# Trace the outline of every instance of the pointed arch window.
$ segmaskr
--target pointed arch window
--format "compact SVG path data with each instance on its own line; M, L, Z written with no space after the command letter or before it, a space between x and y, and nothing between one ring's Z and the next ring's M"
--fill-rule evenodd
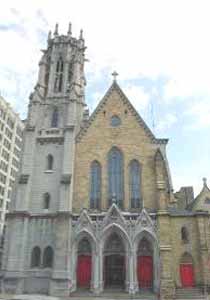
M189 241L189 233L186 227L184 225L181 229L181 238L184 243L188 243Z
M90 208L94 209L98 209L100 208L101 198L101 166L98 161L93 161L91 165L90 175L91 177L90 197Z
M140 165L138 161L136 160L132 160L130 163L129 167L130 179L130 198L131 208L139 208L141 203L141 193L140 188L141 182L141 174Z
M56 109L55 107L52 114L51 123L51 127L58 127L58 118L59 116L57 107Z
M54 92L60 92L62 91L63 77L63 72L64 66L63 59L60 57L56 64L56 70L55 79L54 88Z
M49 193L45 193L43 199L44 197L43 202L43 208L45 209L49 209L50 207L50 194Z
M31 268L40 267L41 259L41 249L37 246L32 249L31 258Z
M48 154L47 159L47 170L53 170L53 166L54 160L53 156L50 154Z
M117 147L113 147L110 151L108 155L108 183L109 205L111 205L114 201L119 207L123 208L124 189L123 178L124 174L123 173L123 156L121 152Z
M52 247L49 246L44 249L43 260L43 268L52 268L53 266L54 253Z

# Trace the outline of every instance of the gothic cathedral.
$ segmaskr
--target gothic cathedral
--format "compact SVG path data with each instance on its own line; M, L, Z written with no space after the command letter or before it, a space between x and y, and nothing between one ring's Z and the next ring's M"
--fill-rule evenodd
M78 39L73 37L70 25L67 35L59 35L57 25L53 37L49 33L47 49L43 53L39 66L38 81L30 98L24 136L24 144L20 172L7 221L1 283L1 290L12 293L40 293L58 296L63 296L88 290L94 295L104 294L107 290L118 289L124 293L141 295L141 291L147 290L163 299L172 299L179 291L188 289L202 292L210 286L210 267L209 263L210 245L209 215L210 211L210 192L205 179L201 193L194 199L192 187L182 187L179 192L174 193L166 153L167 139L156 138L117 83L115 72L113 82L95 110L90 116L85 101L85 77L84 73L85 45L82 30Z

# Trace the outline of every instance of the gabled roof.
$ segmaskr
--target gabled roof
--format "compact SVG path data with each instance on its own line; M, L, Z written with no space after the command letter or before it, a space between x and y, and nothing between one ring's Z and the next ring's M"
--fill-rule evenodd
M203 186L201 191L191 203L187 206L187 209L191 209L192 210L200 200L203 201L207 196L207 194L210 199L210 190L207 184L207 182L206 178L203 178Z
M111 86L108 90L105 95L99 103L94 111L91 115L85 127L81 128L81 129L78 134L76 140L80 142L81 139L85 134L86 133L99 112L101 111L109 98L109 97L113 91L116 91L119 95L122 101L127 104L128 108L139 124L139 125L143 127L147 135L151 140L153 143L160 144L167 144L168 140L169 139L157 139L147 125L133 106L122 90L119 86L115 79Z

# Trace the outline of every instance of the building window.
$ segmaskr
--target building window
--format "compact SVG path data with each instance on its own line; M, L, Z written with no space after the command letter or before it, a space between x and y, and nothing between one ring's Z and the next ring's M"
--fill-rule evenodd
M122 208L123 206L124 189L123 186L123 156L121 152L118 148L114 147L110 150L110 151L108 155L108 183L109 189L108 187L109 195L109 205L113 204L111 203L116 203L118 206Z
M56 69L55 79L54 88L54 92L60 92L62 91L63 75L63 68L64 66L62 58L60 57L58 61L57 60Z
M101 192L101 168L100 164L96 161L94 161L93 163L92 161L90 173L91 178L90 197L90 208L94 209L98 209L100 208Z
M189 233L186 227L185 226L181 228L181 238L184 243L188 243L189 241Z
M113 127L117 127L121 125L121 119L117 116L115 115L111 117L111 126Z
M45 248L43 256L43 267L46 268L52 268L53 264L53 258L54 256L52 247L49 246Z
M53 110L51 122L51 127L58 127L58 109L56 108Z
M49 193L45 193L44 195L43 204L43 208L45 209L49 209L50 207L50 194Z
M31 255L31 268L40 267L41 259L41 252L40 248L36 246L36 247L33 248Z
M47 159L47 170L53 170L53 162L54 160L52 155L50 154L48 154Z
M132 160L130 163L129 167L130 179L129 184L130 182L130 196L131 208L139 208L140 206L140 201L141 197L140 192L140 182L141 178L140 173L140 165L138 161L136 160Z

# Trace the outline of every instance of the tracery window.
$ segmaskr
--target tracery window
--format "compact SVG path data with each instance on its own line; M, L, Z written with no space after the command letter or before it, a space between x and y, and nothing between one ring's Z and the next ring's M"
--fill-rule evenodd
M40 267L41 259L41 251L39 247L37 246L33 248L31 255L31 268Z
M101 196L101 167L98 161L93 161L91 165L90 175L91 177L90 197L90 208L94 209L98 209L100 208Z
M60 57L58 61L57 60L56 69L55 79L54 88L54 92L60 92L62 91L63 75L63 70L64 66L62 58Z
M132 160L130 163L129 167L130 177L129 183L130 185L130 196L131 208L139 208L140 206L141 197L140 184L141 177L140 170L140 165L138 161L136 160Z
M123 208L124 189L123 184L123 156L121 152L117 147L113 147L110 151L108 155L108 189L109 205L113 204L111 203L116 203L119 207Z
M45 248L43 256L43 267L46 268L51 268L53 265L53 261L54 255L52 247L49 246Z

